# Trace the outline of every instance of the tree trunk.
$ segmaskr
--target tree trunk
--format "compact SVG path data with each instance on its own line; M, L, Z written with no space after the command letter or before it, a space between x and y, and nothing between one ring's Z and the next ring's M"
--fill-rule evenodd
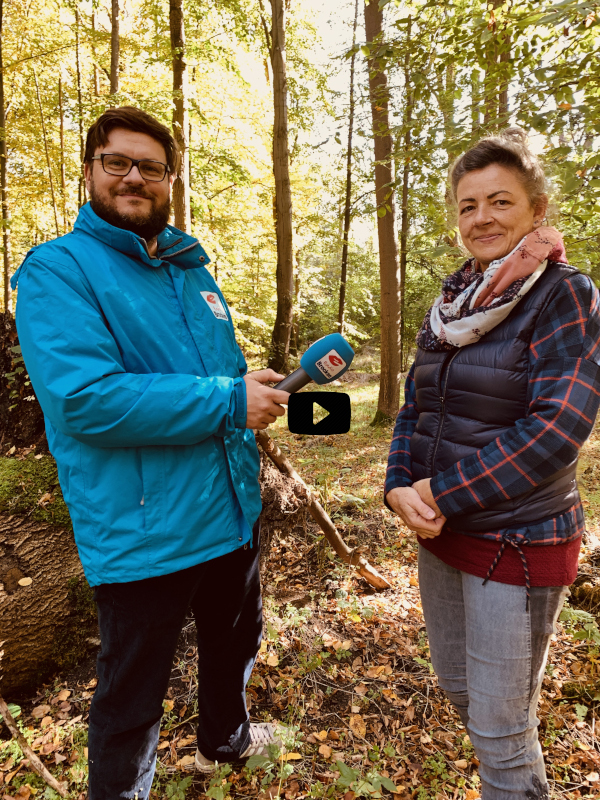
M399 406L400 346L400 322L399 318L400 298L400 281L398 252L395 228L395 201L393 185L392 154L392 139L390 134L388 113L389 91L384 65L374 55L377 46L373 46L368 60L370 97L373 127L375 163L375 179L380 269L381 301L381 377L377 411L372 424L386 423L395 419ZM364 10L367 41L371 43L382 38L383 15L376 0L365 0Z
M0 0L0 182L3 254L3 305L5 313L12 313L11 290L10 286L11 268L10 214L8 200L7 164L6 126L4 88L3 75L3 49L2 45L3 19L3 0Z
M293 312L294 277L293 257L292 203L289 167L286 58L285 51L285 8L284 0L271 0L272 14L272 31L271 60L273 77L274 118L273 141L273 168L275 183L275 219L277 246L277 266L276 271L277 305L276 317L272 334L271 349L268 366L278 372L285 371L287 367Z
M404 370L406 357L405 336L405 295L407 252L409 222L408 195L410 171L411 127L412 121L413 97L411 89L410 58L411 17L407 29L407 44L404 63L405 104L403 154L402 194L400 250L400 370Z
M120 47L119 24L119 0L111 0L111 54L110 77L110 95L118 93L119 89L119 67Z
M355 108L354 91L355 54L354 49L356 42L356 34L358 18L358 0L355 0L355 7L352 46L353 50L351 59L350 72L349 119L347 153L346 184L344 214L343 237L338 318L338 332L343 335L344 331L345 304L346 296L348 249L349 245L348 241L351 218L352 159L352 145Z
M188 96L188 83L187 64L185 58L185 37L183 0L170 0L170 31L172 54L173 84L173 102L174 106L172 120L174 137L179 147L181 161L178 175L175 180L173 188L173 203L175 227L189 234L191 230L190 197L189 180L189 149L188 145L189 127Z
M96 45L96 12L94 7L92 7L91 21L92 33L92 47L93 69L93 76L94 94L97 98L100 94L99 73L97 62Z
M63 217L63 233L67 234L68 222L66 204L66 184L65 161L64 126L64 107L62 85L62 80L59 76L58 88L59 104L60 126L60 164L61 186L62 215Z
M78 184L78 206L80 207L87 202L86 191L83 168L83 162L85 151L84 126L83 117L82 89L80 47L80 16L78 0L75 8L76 26L76 64L77 86L78 122L80 149L80 172Z
M481 120L480 119L481 87L480 74L478 68L473 68L471 75L471 130L472 134L476 134L479 132Z
M60 237L58 218L58 214L52 169L49 151L45 120L41 100L37 75L34 68L33 72L34 82L40 115L43 139L48 172L50 190L53 208L56 236Z
M0 687L3 695L9 699L39 687L39 680L55 667L57 654L57 635L73 612L69 599L69 582L82 580L82 571L72 532L67 529L45 524L27 517L0 515L0 627L4 652L1 663Z

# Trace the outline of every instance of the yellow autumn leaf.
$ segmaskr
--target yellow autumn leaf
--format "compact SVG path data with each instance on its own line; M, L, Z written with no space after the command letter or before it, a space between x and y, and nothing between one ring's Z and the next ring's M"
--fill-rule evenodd
M278 666L279 662L278 656L274 653L271 653L268 657L266 663L270 666L274 667Z
M283 754L280 756L280 760L283 761L302 760L302 755L298 753L294 752L290 752L292 753L287 753Z
M453 762L456 768L464 770L468 767L468 761L464 759L460 759Z
M366 734L366 724L363 719L361 715L357 714L350 716L349 726L352 732L359 737L364 738Z
M313 735L322 742L326 740L328 735L327 731L324 730L319 732L315 732Z
M187 755L182 757L179 761L178 760L174 766L183 767L191 765L195 763L195 757L192 755Z
M30 586L33 582L32 578L28 577L24 577L20 579L19 578L18 584L23 587L25 587Z

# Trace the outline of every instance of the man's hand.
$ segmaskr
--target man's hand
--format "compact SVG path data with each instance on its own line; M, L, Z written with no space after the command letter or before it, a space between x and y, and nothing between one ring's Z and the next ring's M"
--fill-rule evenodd
M244 378L246 389L247 415L246 428L264 430L270 424L276 421L277 417L285 414L285 410L281 404L287 404L289 399L289 393L265 386L268 382L280 382L285 376L279 374L270 369L266 369L247 374Z
M423 479L413 483L412 488L417 491L422 501L430 507L435 513L436 517L442 516L442 513L434 500L430 486L431 480L430 478L426 479Z
M444 516L435 517L437 512L424 502L414 487L396 487L386 494L387 501L392 508L402 519L408 528L424 538L433 538L439 535L446 520Z

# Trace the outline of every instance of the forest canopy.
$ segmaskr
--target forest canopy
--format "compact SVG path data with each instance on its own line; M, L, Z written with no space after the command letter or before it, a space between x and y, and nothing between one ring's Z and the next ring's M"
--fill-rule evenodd
M373 42L365 33L363 4L338 0L326 4L285 0L289 168L293 209L294 286L291 353L337 328L348 164L351 171L344 332L354 345L378 344L380 332L380 279L375 225L391 208L374 195L374 137L391 135L391 180L387 194L395 199L402 282L403 370L408 366L416 329L442 278L463 258L446 181L449 164L482 135L516 124L528 131L535 150L541 154L551 179L553 220L565 234L566 249L572 264L600 281L600 3L588 1L459 0L447 3L380 0L384 26ZM174 48L167 4L156 0L128 0L110 3L85 0L2 0L2 136L3 297L9 311L13 305L6 283L30 248L69 231L86 196L81 169L83 138L90 124L104 109L117 105L138 105L171 126L177 95L172 74L178 51L187 66L190 227L209 252L212 271L230 304L240 343L248 355L266 360L277 307L272 146L273 114L273 69L269 54L271 10L263 0L185 0L182 5L185 47ZM369 89L369 68L387 75L387 131L373 130ZM116 6L119 24L116 41L113 22ZM347 135L352 116L353 138Z

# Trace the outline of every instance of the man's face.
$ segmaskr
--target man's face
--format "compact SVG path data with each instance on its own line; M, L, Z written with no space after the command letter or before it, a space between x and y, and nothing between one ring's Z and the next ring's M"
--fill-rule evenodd
M133 166L128 175L122 176L108 174L104 170L100 160L85 164L85 178L92 208L103 220L119 228L131 231L149 242L165 228L169 218L172 184L175 176L168 172L162 181L147 181L141 176L137 166ZM117 154L135 159L147 159L167 164L165 149L157 140L144 133L135 132L122 128L115 128L110 132L107 144L96 149L95 156L104 153Z

